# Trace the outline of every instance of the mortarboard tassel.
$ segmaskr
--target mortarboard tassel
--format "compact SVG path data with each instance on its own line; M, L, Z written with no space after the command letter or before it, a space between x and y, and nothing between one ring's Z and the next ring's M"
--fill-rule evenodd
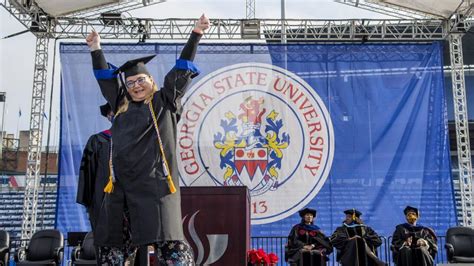
M159 131L157 120L154 110L153 111L152 99L150 99L149 106L150 111L153 119L154 125L157 135L158 142L163 162L163 166L164 174L166 175L169 188L169 189L171 193L175 193L177 190L172 179L171 172L170 172L168 163L165 155L163 146L161 138Z
M355 208L353 208L352 220L355 221L356 219L356 215Z
M169 188L171 193L175 193L176 192L176 188L173 181L170 174L169 176L168 174L167 179Z
M113 192L114 187L113 186L113 180L112 176L109 176L109 180L107 184L104 188L104 192L109 194Z

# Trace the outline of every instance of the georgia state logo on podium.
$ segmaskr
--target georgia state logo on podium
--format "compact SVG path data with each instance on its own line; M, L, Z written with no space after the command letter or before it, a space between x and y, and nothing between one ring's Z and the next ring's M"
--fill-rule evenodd
M329 114L322 100L312 87L296 75L279 67L258 63L247 63L233 65L220 69L204 77L189 90L182 101L184 108L178 128L178 162L182 184L186 186L248 186L252 201L252 224L262 224L277 221L290 215L310 202L317 194L326 180L332 164L334 149L334 134Z

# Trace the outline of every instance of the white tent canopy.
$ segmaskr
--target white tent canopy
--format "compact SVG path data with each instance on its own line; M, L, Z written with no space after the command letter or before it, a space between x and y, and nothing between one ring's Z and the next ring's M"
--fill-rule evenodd
M85 0L75 1L53 0L36 0L36 2L46 13L55 17L60 16L79 11L93 8L103 6L108 4L117 3L120 1L118 0Z
M165 2L167 0L34 0L35 3L47 14L54 17L71 15L73 16L78 13L86 12L90 15L95 13L100 14L102 10L126 11L141 7ZM32 3L28 0L10 0L10 2L15 2L22 6L29 6L25 3Z
M444 18L450 18L456 11L461 5L465 1L461 0L371 0L371 2L382 4L396 5L397 6L414 10Z

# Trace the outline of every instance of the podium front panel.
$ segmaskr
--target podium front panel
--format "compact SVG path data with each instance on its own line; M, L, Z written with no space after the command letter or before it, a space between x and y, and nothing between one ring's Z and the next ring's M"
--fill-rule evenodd
M183 222L183 228L186 239L193 249L195 260L198 265L246 265L246 253L250 246L250 199L247 187L182 187L181 190Z

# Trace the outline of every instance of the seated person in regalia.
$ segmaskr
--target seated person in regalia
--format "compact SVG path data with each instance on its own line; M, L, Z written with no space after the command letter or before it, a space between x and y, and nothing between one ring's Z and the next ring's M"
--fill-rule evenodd
M437 251L437 238L435 232L430 228L421 225L417 223L419 216L419 209L409 206L407 206L404 210L404 212L407 223L397 225L394 234L393 232L392 242L393 260L397 266L429 266L434 265L434 261Z
M331 253L333 249L328 237L326 237L319 227L314 224L314 222L316 215L316 210L308 208L298 211L301 218L301 222L293 226L288 237L288 244L285 258L289 265L294 266L317 266L326 265L326 261L329 261L327 255Z
M337 260L342 266L377 265L385 265L385 263L378 258L376 249L382 244L382 240L372 228L364 224L360 217L362 213L355 209L345 210L346 217L341 227L337 227L330 239L331 243L337 250Z

